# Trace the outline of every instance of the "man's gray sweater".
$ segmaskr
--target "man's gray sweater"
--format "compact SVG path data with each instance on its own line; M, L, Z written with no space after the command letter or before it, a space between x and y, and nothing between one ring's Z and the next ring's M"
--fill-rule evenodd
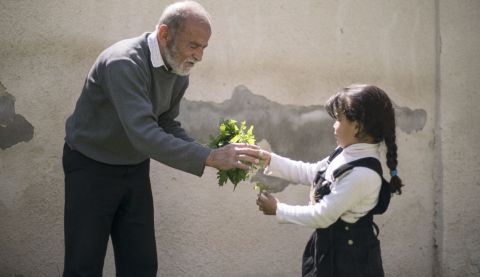
M151 63L147 38L148 32L139 37L118 42L102 52L88 74L84 86L73 113L66 121L66 143L72 148L91 158L100 162L119 165L136 164L150 158L177 169L200 176L203 174L206 158L211 150L194 142L181 127L180 123L175 120L179 113L179 106L189 82L188 77L183 77L167 71L164 67L154 68Z

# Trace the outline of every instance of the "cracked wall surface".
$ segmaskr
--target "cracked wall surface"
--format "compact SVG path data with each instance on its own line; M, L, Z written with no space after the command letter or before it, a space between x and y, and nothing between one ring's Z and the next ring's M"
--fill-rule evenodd
M386 276L480 276L479 212L480 184L476 175L480 164L478 138L480 134L476 121L480 116L478 87L480 74L479 37L480 1L417 0L395 1L324 1L256 0L228 1L200 0L213 19L212 37L201 61L193 70L179 119L192 136L204 144L215 131L220 118L231 117L255 125L255 134L263 147L295 159L314 161L328 154L335 145L332 133L332 121L324 111L323 104L337 90L352 83L372 83L384 89L395 103L397 120L398 172L406 185L401 196L394 195L388 213L377 217ZM102 50L120 39L132 37L153 29L163 8L172 1L92 1L0 1L0 182L0 276L59 276L63 268L63 174L61 162L65 120L72 111L90 67ZM201 178L183 173L152 161L151 175L155 209L155 224L160 276L223 276L234 277L299 276L302 251L312 230L299 226L278 224L274 218L262 216L255 204L256 193L251 182L242 182L234 192L232 186L217 187L216 170L207 168ZM276 197L290 204L305 204L309 187L291 184L274 179L264 179L276 188ZM109 246L103 276L115 276L113 254Z
M21 115L15 113L15 97L7 92L5 87L0 82L0 149L5 149L14 145L20 142L27 142L31 140L33 136L34 130L33 126Z

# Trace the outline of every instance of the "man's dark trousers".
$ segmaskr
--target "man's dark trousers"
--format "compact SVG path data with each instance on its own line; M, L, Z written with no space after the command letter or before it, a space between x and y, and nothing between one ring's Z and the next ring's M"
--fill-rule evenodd
M114 253L117 276L156 276L157 268L157 259L154 229L153 204L149 175L149 159L137 165L111 165L95 161L70 148L65 143L63 157L63 165L65 176L65 211L64 215L65 253L64 277L83 276L102 276L104 260L108 243L109 236L111 235Z

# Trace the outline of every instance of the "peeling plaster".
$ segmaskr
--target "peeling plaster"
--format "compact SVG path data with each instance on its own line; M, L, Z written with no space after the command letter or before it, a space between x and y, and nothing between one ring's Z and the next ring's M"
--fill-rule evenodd
M293 159L313 162L327 155L337 146L333 134L333 121L327 113L322 105L301 106L289 105L284 105L274 102L263 96L254 94L246 86L240 85L234 89L232 98L220 103L184 100L182 102L179 120L190 135L200 143L207 144L210 135L217 133L218 123L221 118L241 120L245 120L248 126L254 124L254 133L258 142L265 140L276 153ZM400 130L409 134L423 129L426 122L426 112L422 110L413 110L409 108L394 105L397 121L397 126ZM282 191L290 183L281 179L261 174L257 174L251 178L253 182L264 182L273 187L274 192Z
M6 88L0 82L0 149L4 150L20 142L26 142L30 141L33 137L34 129L32 125L21 115L15 113L15 97L7 92Z
M395 109L396 123L398 128L402 131L408 134L412 133L413 131L417 132L423 130L426 123L427 114L425 110L421 109L412 110L412 109L405 107L399 107L394 104Z

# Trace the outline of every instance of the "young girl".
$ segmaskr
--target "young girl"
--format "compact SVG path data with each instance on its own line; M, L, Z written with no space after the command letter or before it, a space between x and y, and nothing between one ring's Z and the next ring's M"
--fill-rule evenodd
M267 215L275 215L280 222L298 224L316 229L306 246L303 257L302 276L346 276L350 277L361 276L384 276L378 238L378 228L373 221L373 214L380 214L387 208L391 192L401 193L402 182L397 173L397 150L395 130L395 117L391 101L385 92L379 88L371 85L351 85L331 97L326 104L326 110L336 121L333 126L338 146L332 155L316 163L307 163L293 160L271 153L265 152L267 166L264 173L302 184L311 184L310 204L305 206L294 206L281 203L269 193L262 193L258 195L257 201L260 211ZM382 141L387 147L386 162L390 172L391 178L389 183L383 180L379 158L379 146Z

